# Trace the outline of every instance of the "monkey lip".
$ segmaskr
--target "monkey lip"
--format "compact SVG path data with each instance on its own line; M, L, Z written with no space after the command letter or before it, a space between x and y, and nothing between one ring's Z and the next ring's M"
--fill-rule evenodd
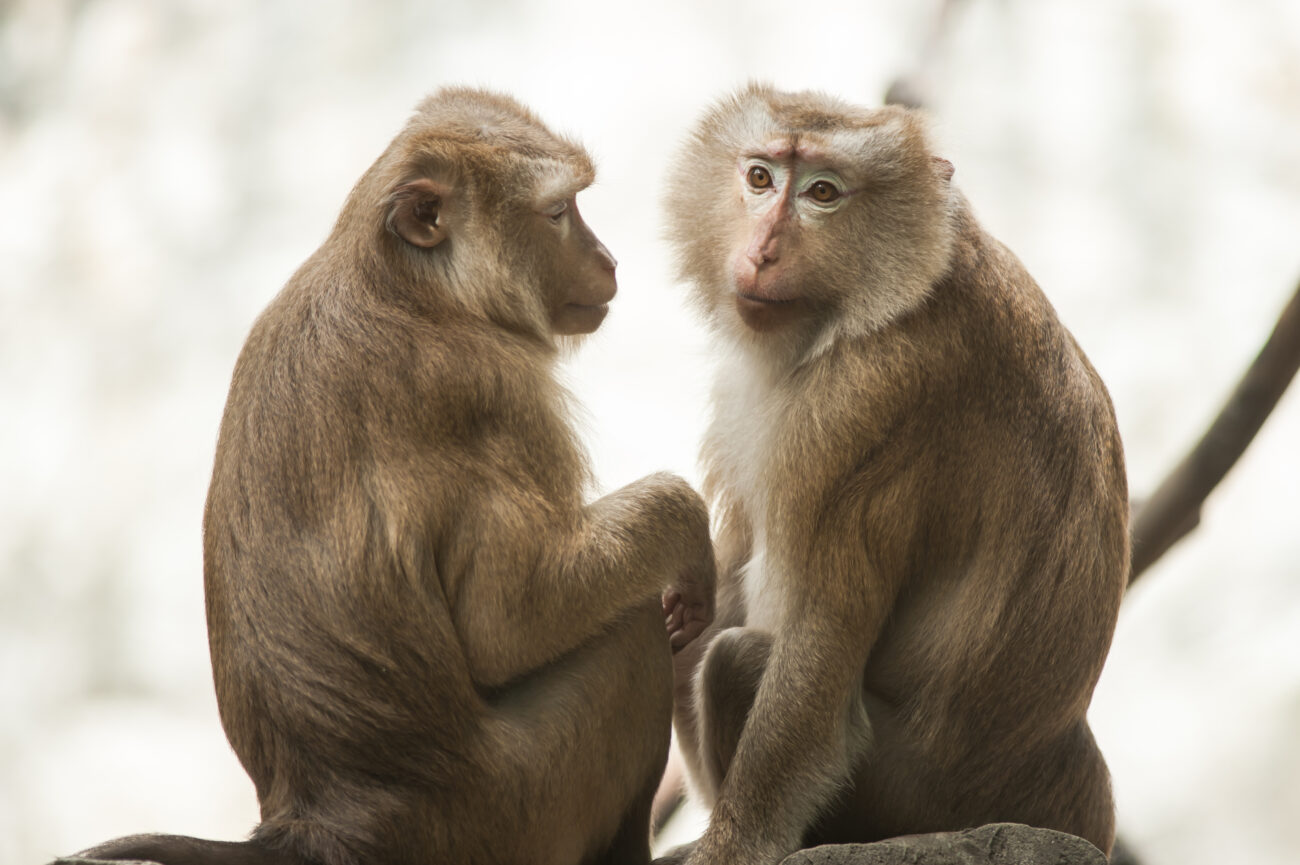
M803 311L802 299L797 297L789 298L775 298L756 295L737 290L735 294L736 309L743 323L754 331L765 332L778 329L798 319Z
M765 305L784 305L796 303L798 298L778 298L766 297L738 291L737 298L744 302Z

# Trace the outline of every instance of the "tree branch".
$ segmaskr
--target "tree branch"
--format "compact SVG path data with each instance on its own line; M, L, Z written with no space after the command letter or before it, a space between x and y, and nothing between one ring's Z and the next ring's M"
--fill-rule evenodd
M886 104L895 104L913 108L924 108L928 103L944 43L951 29L956 11L966 0L939 0L937 8L919 50L916 62L910 71L898 77L888 86L884 99Z
M1200 506L1243 453L1275 406L1300 367L1300 291L1299 287L1282 312L1269 338L1210 427L1196 445L1150 496L1136 507L1131 527L1132 557L1130 584L1157 559L1199 523Z

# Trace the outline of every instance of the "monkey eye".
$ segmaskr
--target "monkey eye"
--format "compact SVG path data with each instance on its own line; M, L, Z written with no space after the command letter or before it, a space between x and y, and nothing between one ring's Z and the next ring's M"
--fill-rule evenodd
M830 203L841 197L841 191L833 184L824 180L819 180L809 188L808 193L816 202L823 203Z
M561 201L547 208L544 212L547 217L554 223L558 223L562 217L567 211L569 206L567 201Z
M772 187L773 181L771 174L767 169L759 165L754 165L749 168L746 175L747 181L752 188L757 189L764 189Z

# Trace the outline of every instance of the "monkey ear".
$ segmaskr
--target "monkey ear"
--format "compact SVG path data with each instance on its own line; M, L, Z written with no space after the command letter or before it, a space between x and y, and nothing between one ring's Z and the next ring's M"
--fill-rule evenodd
M938 157L931 157L941 177L945 181L950 181L955 171L953 164L948 160Z
M448 190L443 186L425 177L399 185L388 197L386 225L388 229L411 245L425 249L435 247L447 237L444 203Z

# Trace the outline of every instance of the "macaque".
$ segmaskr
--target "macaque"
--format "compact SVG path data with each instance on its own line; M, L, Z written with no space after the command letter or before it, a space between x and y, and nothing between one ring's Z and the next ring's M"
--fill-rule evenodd
M672 693L671 651L700 633L711 617L714 565L706 508L700 495L676 475L654 474L586 505L589 471L554 373L559 341L597 329L616 290L615 261L581 218L574 196L593 181L593 165L582 147L553 133L514 99L472 89L446 89L427 99L352 191L332 232L259 317L237 362L219 438L204 523L206 605L215 685L224 731L256 788L262 819L247 842L214 842L178 836L135 836L104 844L82 855L218 865L425 865L442 862L520 865L649 862L649 809L669 746Z
M933 154L920 118L904 108L863 109L818 93L785 93L754 84L707 110L669 175L666 208L680 271L722 352L703 458L718 561L717 616L704 635L676 657L675 725L695 788L713 812L701 839L670 855L696 865L763 865L815 843L859 842L1008 821L1070 832L1109 852L1115 821L1108 773L1085 716L1109 646L1128 571L1127 492L1122 450L1108 391L1017 257L983 231L952 181L953 165Z

